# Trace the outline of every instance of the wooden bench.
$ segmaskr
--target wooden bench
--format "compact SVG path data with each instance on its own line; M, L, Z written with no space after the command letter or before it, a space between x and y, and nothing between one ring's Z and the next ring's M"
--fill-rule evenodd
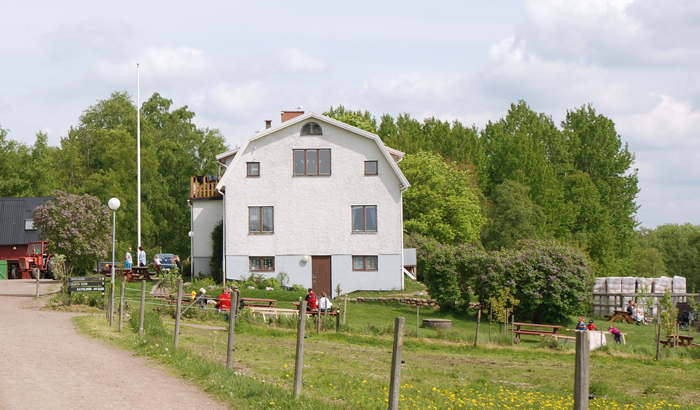
M265 307L253 307L245 306L254 314L260 314L265 322L268 317L291 316L295 316L299 313L297 309L285 309Z
M665 346L674 347L674 346L687 347L695 346L700 347L700 344L694 343L693 342L694 337L682 335L670 335L666 340L662 340L659 342Z
M242 298L246 307L275 307L274 305L277 301L278 300L272 299L250 298Z
M628 315L630 314L626 311L620 311L616 310L613 315L609 315L604 317L609 318L608 322L613 322L618 319L628 323L630 324L634 324L636 322Z
M146 267L132 267L130 271L124 270L124 276L128 282L133 282L139 280L152 281L151 274Z
M544 337L545 336L552 336L556 338L561 336L570 337L558 333L559 329L564 329L564 326L552 325L535 324L529 323L514 322L511 324L517 328L513 332L519 341L521 335L535 335ZM524 325L526 327L534 327L539 329L523 329ZM552 329L550 330L538 330L540 329Z

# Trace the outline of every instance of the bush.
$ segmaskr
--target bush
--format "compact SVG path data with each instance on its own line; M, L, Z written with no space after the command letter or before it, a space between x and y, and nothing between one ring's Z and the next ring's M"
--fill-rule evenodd
M153 337L168 337L169 334L164 327L161 318L158 313L151 310L144 310L144 334ZM137 334L139 331L139 314L135 313L131 315L130 322L131 327Z
M518 244L518 249L474 254L468 265L468 270L464 272L465 278L471 279L472 288L483 305L492 297L498 296L498 291L506 287L512 288L514 297L521 302L514 313L518 321L533 321L539 323L556 323L566 320L567 316L579 313L585 306L591 292L592 276L589 261L583 253L576 249L553 242L537 241L525 241Z

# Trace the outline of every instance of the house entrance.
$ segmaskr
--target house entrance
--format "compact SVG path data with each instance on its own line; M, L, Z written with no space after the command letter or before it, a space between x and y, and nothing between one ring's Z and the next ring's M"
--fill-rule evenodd
M331 256L312 256L312 288L319 300L323 292L327 293L330 299L332 295L331 268Z

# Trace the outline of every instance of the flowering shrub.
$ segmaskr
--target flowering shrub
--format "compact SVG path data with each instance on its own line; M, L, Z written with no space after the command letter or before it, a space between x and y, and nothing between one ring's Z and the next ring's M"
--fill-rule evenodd
M52 253L66 255L66 273L82 272L92 267L97 260L106 258L111 239L111 226L109 209L99 199L86 194L82 195L70 194L64 191L56 190L51 193L53 199L42 206L37 207L33 213L35 225L40 228L42 237L49 242L49 246Z
M590 264L586 256L580 251L554 242L534 241L521 241L516 249L492 252L485 252L468 245L444 245L428 238L412 235L405 242L417 248L418 268L420 275L430 294L444 310L464 310L468 305L471 288L483 306L488 306L490 298L498 298L503 289L510 288L513 298L520 303L512 309L517 321L557 322L569 315L576 314L582 309L590 295L592 284Z
M496 252L480 253L469 261L468 268L464 273L465 279L471 279L472 287L480 302L485 303L492 297L497 297L500 289L507 287L513 288L513 296L521 302L515 310L516 321L532 321L542 323L558 322L570 315L579 313L589 298L592 284L592 277L589 261L583 253L576 249L553 242L537 241L522 241L515 250L507 250Z

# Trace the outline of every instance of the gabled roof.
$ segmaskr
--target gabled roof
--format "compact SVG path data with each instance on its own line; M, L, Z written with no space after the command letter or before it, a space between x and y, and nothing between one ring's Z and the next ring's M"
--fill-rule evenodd
M21 245L40 240L40 230L25 230L25 220L29 219L33 219L33 212L36 207L43 205L48 201L52 199L51 197L31 197L27 198L0 198L0 245Z
M285 128L290 127L305 121L312 119L329 124L374 141L401 182L403 189L408 188L410 184L399 168L394 158L402 159L404 153L385 146L378 135L369 132L334 119L310 111L309 113L299 116L263 131L255 134L247 139L240 148L228 151L216 156L217 160L223 159L236 154L238 152L245 152L249 144L268 135ZM224 188L230 174L229 169L234 168L240 157L235 155L232 161L216 188L220 190Z

